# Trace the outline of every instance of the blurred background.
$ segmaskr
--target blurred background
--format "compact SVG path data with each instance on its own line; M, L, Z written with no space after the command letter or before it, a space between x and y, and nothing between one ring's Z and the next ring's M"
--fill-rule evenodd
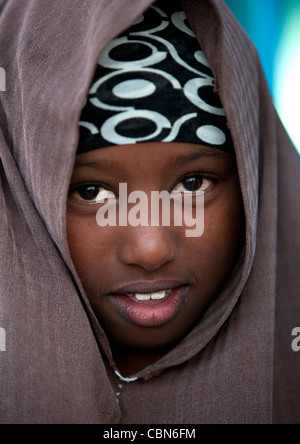
M300 42L300 0L225 0L225 1L257 48L273 98L274 103L285 127L299 152L300 153Z
M272 96L274 103L284 125L300 154L300 31L300 0L225 0L225 1L255 45L259 53Z

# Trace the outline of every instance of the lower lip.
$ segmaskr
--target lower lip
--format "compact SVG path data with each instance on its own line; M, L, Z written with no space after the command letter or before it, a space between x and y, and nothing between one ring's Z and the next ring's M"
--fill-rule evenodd
M133 323L140 326L149 327L157 327L166 324L172 320L180 310L186 298L189 286L182 286L172 290L164 299L156 301L136 301L131 299L127 296L121 295L114 295L110 297L118 309L121 316Z

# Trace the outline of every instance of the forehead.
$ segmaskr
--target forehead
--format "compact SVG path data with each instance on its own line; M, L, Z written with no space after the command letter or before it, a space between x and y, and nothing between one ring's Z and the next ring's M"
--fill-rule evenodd
M93 150L76 156L75 169L83 168L98 169L103 169L107 168L114 169L120 169L137 168L141 166L145 166L150 169L165 165L168 167L189 163L200 159L203 161L218 162L226 160L232 160L233 156L228 152L207 146L189 143L170 142L172 143L153 142L151 143L143 143L130 145L114 146Z

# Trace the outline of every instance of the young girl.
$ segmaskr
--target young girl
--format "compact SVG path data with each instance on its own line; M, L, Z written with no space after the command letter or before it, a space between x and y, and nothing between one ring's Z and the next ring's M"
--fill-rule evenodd
M8 0L1 7L1 45L7 76L7 92L1 95L1 204L1 328L5 329L6 346L1 355L1 388L0 421L18 423L192 424L203 423L298 423L300 356L291 348L293 329L299 325L299 201L295 186L300 178L299 159L275 113L255 51L223 2L209 0L164 1L78 2L75 9L73 2L27 2L21 6L14 0ZM189 201L193 215L203 219L203 229L198 236L187 236L191 227L185 218L176 223L177 202L183 207ZM154 191L169 196L170 223L163 224L164 210L159 214L159 223L152 223L151 215L165 208L153 204ZM12 20L19 21L18 32L10 30ZM202 195L205 205L196 213ZM142 197L147 204L138 206Z

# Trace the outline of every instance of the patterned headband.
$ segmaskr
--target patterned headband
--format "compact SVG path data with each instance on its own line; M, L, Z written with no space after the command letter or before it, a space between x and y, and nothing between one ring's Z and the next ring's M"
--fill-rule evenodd
M206 58L196 38L187 21L186 16L177 2L163 2L163 10L159 1L152 6L136 21L132 27L111 42L106 48L99 59L92 85L82 112L79 124L80 134L78 153L84 152L103 147L155 141L168 142L172 141L202 144L225 150L233 150L232 142L223 108L219 97L214 91L214 78Z

